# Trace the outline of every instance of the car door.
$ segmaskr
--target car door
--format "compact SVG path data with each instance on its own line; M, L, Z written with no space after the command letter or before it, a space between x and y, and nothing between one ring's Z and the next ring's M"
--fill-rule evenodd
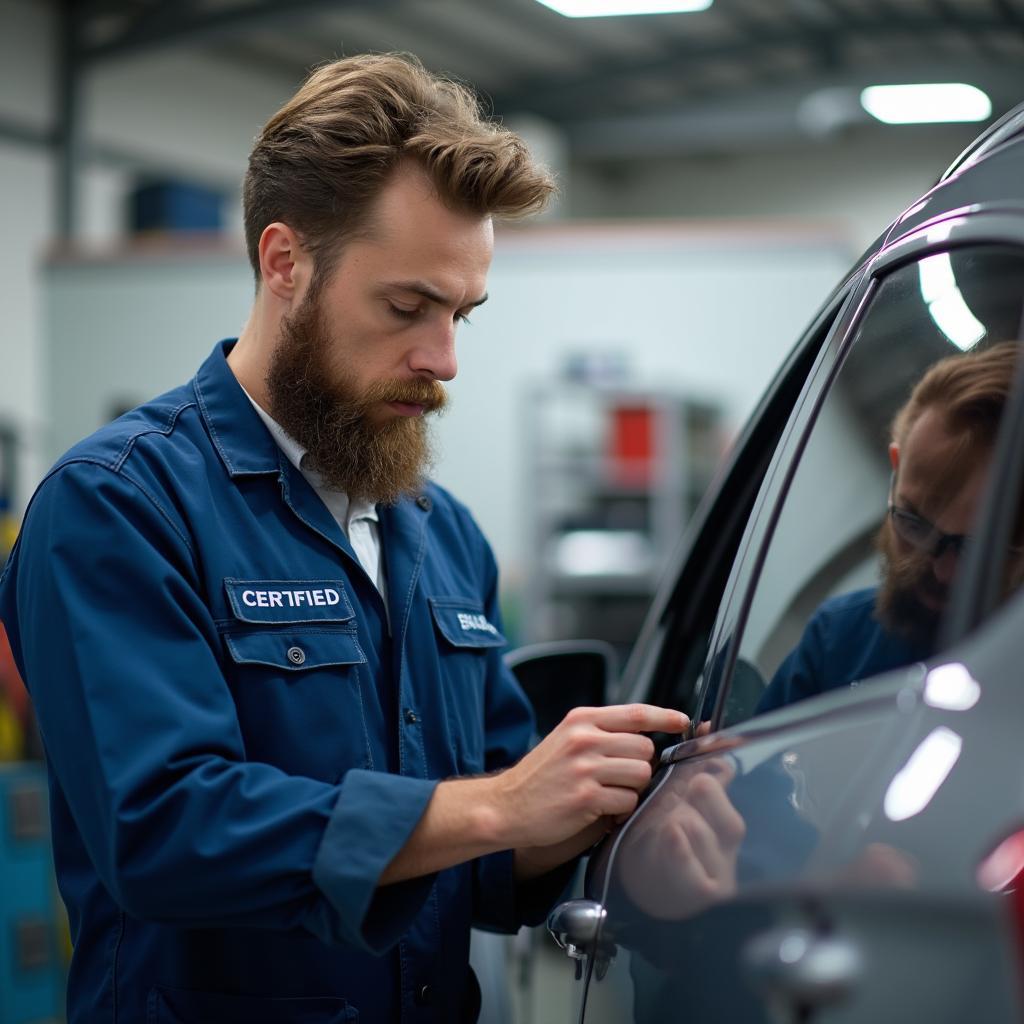
M893 482L888 448L891 420L924 375L946 356L1019 342L1024 291L1024 224L1019 217L981 212L929 224L886 250L872 263L822 347L769 457L706 634L692 627L696 613L677 586L638 656L633 695L685 709L713 731L669 750L640 811L593 857L585 892L598 908L599 929L588 947L585 1020L660 1021L677 1012L697 1021L944 1019L1007 1019L1016 1011L1008 925L967 868L1006 814L994 801L973 816L974 834L949 836L919 775L928 768L937 793L961 752L962 736L936 717L961 712L926 699L943 651L940 614L913 642L864 658L864 631L874 631L890 576L881 570L875 542L889 524ZM804 647L835 632L816 693L788 690L788 700L769 700ZM695 580L716 572L694 548L679 575ZM964 573L957 569L950 585L955 607ZM729 507L708 516L728 522Z

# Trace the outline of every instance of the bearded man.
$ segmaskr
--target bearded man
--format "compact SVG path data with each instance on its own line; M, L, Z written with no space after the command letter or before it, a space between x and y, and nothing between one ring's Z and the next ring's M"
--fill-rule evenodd
M444 406L443 382L455 377L455 329L484 298L496 216L524 215L542 206L553 185L516 136L485 120L467 89L432 76L411 58L388 55L344 59L318 69L264 129L254 145L244 188L246 238L258 289L242 336L219 344L191 382L128 413L63 456L38 488L0 583L0 613L35 706L48 761L56 868L75 943L68 989L68 1021L215 1021L219 1024L473 1021L480 998L467 962L471 923L506 931L541 920L570 877L574 859L635 804L650 776L653 745L642 731L683 731L689 723L679 712L642 706L578 709L529 753L531 709L502 661L496 562L466 508L425 478L430 453L424 416Z
M888 452L892 471L886 518L875 540L882 561L880 586L832 598L815 611L797 647L783 661L757 706L761 713L925 659L936 653L939 630L963 547L970 535L987 478L999 422L1011 387L1018 350L1017 343L1004 343L945 358L928 369L894 419Z

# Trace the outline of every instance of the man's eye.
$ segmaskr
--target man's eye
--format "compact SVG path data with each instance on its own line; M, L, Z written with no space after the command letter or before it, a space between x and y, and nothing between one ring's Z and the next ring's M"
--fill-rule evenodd
M401 307L389 302L388 306L392 314L401 319L414 319L419 313L419 308L408 309Z
M456 313L454 318L457 323L469 325L472 323L466 314Z

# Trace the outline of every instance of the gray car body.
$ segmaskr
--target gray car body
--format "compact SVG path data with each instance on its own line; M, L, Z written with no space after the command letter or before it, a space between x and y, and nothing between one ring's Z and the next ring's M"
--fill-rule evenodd
M1005 837L1024 827L1024 598L1019 596L973 629L984 585L966 586L951 614L949 644L939 658L888 674L868 686L840 690L668 749L642 808L592 858L585 895L602 910L598 939L588 945L580 1020L800 1021L830 1024L900 1021L1008 1021L1021 1019L1022 960L1014 898L984 891L976 878L980 861ZM767 542L816 411L876 280L890 268L942 244L991 243L1024 247L1024 113L1024 106L1003 118L958 159L937 185L898 218L837 288L772 385L686 535L627 666L619 697L656 700L659 657L676 607L712 592L717 534L751 485L752 466L764 467L756 496L738 529L739 547L754 552ZM687 797L689 779L725 762L730 773L729 792L745 821L748 864L732 891L706 899L695 893L693 914L659 914L638 908L628 894L637 887L679 889L674 866L637 855L634 841ZM954 762L923 810L897 822L884 812L886 795L922 745L936 733L960 743ZM741 629L758 560L751 555L749 573L730 580L716 601L719 634ZM949 666L979 686L977 700L959 708L934 699L936 678ZM811 854L789 855L805 824L817 831ZM879 846L893 851L908 871L871 860ZM787 775L784 799L773 811L773 791L779 768ZM1000 486L991 485L983 520L1001 499ZM781 415L787 420L781 434L766 422ZM964 569L981 579L984 564Z

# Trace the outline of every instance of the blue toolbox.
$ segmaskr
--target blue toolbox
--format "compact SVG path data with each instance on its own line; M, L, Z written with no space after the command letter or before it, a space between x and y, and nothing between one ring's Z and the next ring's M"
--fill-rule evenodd
M65 968L63 929L53 871L49 831L46 774L44 766L33 763L0 763L0 1024L55 1024L63 1019Z

